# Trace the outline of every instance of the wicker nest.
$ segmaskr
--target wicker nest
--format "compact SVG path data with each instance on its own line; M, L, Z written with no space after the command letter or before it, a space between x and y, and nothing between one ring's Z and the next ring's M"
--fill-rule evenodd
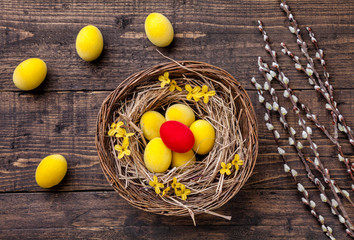
M230 217L221 215L212 211L223 205L235 195L245 183L249 177L255 165L258 149L256 120L254 111L247 93L231 75L224 70L205 63L192 61L174 61L154 66L134 74L123 81L104 101L98 114L96 140L96 145L102 169L111 186L125 199L132 205L140 209L157 214L179 216L191 215L195 225L194 214L206 213L230 219ZM147 170L144 164L144 151L147 141L143 136L139 123L141 117L146 111L155 110L163 114L168 106L175 103L184 103L193 108L197 119L204 119L213 125L216 132L215 146L207 155L197 157L196 163L190 166L186 166L170 169L163 173L152 173ZM119 160L115 145L121 143L121 139L107 135L112 122L123 121L128 132L135 132L134 136L130 137L130 146L131 154ZM148 183L157 175L158 181L170 187L174 176L191 191L187 200L183 200L171 191L165 196L157 195L154 190ZM210 90L216 90L216 95L210 98L209 103L205 104L202 100L198 101L185 99L188 93L183 87L187 84L194 86L207 85ZM221 162L231 163L236 153L244 163L237 172L234 166L230 175L220 174ZM168 86L161 89L158 77L169 71L170 79L176 81L178 86L182 87L183 91L170 91Z

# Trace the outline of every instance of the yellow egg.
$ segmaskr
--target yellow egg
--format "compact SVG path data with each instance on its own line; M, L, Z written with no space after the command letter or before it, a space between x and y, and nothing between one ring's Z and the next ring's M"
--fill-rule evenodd
M49 188L59 184L64 177L67 171L67 162L66 160L63 156L58 154L53 154L55 155L50 155L46 157L41 161L36 170L35 176L37 184L41 187L45 188Z
M154 111L149 111L145 113L144 113L140 121L140 126L146 139L151 140L156 137L160 137L160 128L163 123L166 122L165 117L164 119L163 115L158 112Z
M174 120L182 123L189 127L195 120L195 115L192 108L187 105L181 104L174 104L168 108L165 114L166 119L167 121Z
M165 146L161 138L153 138L147 145L144 152L144 162L146 167L150 172L161 173L167 170L171 164L172 154L171 150Z
M215 131L213 127L210 123L205 120L197 120L190 126L190 130L191 130L193 134L195 139L195 143L193 147L193 150L199 154L203 155L209 152L210 152L214 145L215 139Z
M186 166L194 164L196 160L195 154L192 149L189 151L185 153L182 153L172 152L172 161L171 166L174 167L178 167L183 165L186 164Z
M47 68L46 63L42 60L38 58L30 58L20 63L15 69L13 75L13 81L16 87L22 90L29 91L27 90L32 90L39 86L42 83L46 76L47 72Z
M77 35L76 42L76 49L78 54L83 60L88 61L92 61L98 58L100 55L103 49L103 38L101 33L99 29L96 27L92 25L88 25L80 30L79 34Z
M165 47L169 45L172 41L174 36L174 31L171 22L163 15L159 13L152 13L147 16L147 17L145 21L145 31L148 38L153 44L159 47Z

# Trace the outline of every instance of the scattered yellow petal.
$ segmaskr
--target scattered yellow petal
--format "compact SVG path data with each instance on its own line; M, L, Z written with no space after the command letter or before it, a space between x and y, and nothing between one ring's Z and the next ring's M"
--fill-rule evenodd
M108 135L111 136L116 136L120 134L121 134L121 133L123 129L120 127L124 125L125 124L121 121L117 123L113 123L111 124L111 128L108 132Z
M178 188L181 186L181 183L177 182L177 178L175 177L174 176L172 184L171 185L171 186L173 189Z
M165 196L170 189L170 187L168 187L164 189L162 195L163 196Z
M238 170L240 169L238 168L244 164L243 160L240 160L239 154L236 154L232 162L232 163L235 167L237 171Z
M170 73L166 72L164 74L159 76L158 79L160 82L161 80L161 88L165 87L165 85L170 83L169 74Z
M161 192L160 188L157 186L155 186L155 190L156 194L160 194Z
M177 84L175 80L172 80L170 86L169 90L172 92L176 89L179 91L183 91L182 90Z
M191 192L190 189L185 189L183 193L181 195L182 200L186 200L187 198L187 194L188 196Z
M220 169L220 174L224 174L226 173L228 175L232 174L231 173L230 169L232 165L231 163L226 164L223 162L221 162L221 165L222 169Z
M149 181L149 184L150 186L155 188L155 192L158 194L162 193L161 192L160 188L163 188L164 186L164 184L158 182L158 180L157 176L153 176L153 181Z
M187 100L191 100L192 98L197 102L199 101L202 96L201 90L200 86L197 86L192 89L192 88L188 83L185 87L185 88L188 92L187 97L186 95Z
M202 87L201 97L204 97L204 103L208 103L209 101L209 97L213 96L217 93L214 91L208 91L208 86L204 85Z

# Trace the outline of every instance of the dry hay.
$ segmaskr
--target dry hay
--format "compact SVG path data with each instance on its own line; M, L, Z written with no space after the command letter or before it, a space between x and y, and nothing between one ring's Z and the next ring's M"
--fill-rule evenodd
M223 205L237 193L249 177L254 167L258 149L256 120L254 111L247 93L233 77L224 70L205 63L190 61L178 62L174 61L155 66L130 76L124 81L105 99L99 112L97 124L96 144L102 169L113 188L132 205L140 209L157 214L179 216L190 215L195 223L194 214L206 213L230 219L230 217L218 214L212 211ZM212 124L216 132L215 144L211 152L204 156L197 155L197 162L190 166L186 166L170 169L163 173L153 174L145 168L143 156L145 147L147 143L140 129L139 122L141 117L146 111L155 110L163 114L170 104L181 103L186 104L193 108L197 119L203 119ZM112 122L123 121L128 132L135 132L134 136L130 137L130 145L131 155L118 160L118 155L113 146L122 141L118 138L108 136L108 131ZM154 190L149 184L154 175L166 186L170 186L174 176L192 192L186 201L175 195L171 189L166 196L157 195ZM216 90L216 95L210 98L209 103L205 104L202 99L197 102L185 99L188 92L183 88L187 84L198 86L207 85L210 90ZM230 163L237 152L244 163L237 172L233 166L231 175L223 175L219 173L221 162ZM170 92L168 86L161 88L157 77L165 72L169 72L171 80L175 80L178 86L182 87L182 92L176 91Z

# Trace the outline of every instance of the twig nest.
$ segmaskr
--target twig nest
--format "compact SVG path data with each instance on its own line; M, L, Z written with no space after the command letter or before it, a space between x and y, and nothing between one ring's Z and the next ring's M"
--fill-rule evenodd
M230 217L218 214L212 211L223 205L233 197L247 181L254 167L258 151L257 130L255 115L251 102L246 92L232 76L224 70L202 62L185 61L165 63L155 66L134 74L123 81L104 101L98 115L96 139L96 145L102 169L109 182L118 193L131 204L140 209L157 214L179 216L190 215L195 223L194 214L206 213L230 219ZM172 154L171 166L165 172L149 169L144 161L144 153L149 143L145 137L146 133L141 125L141 119L144 113L154 111L164 114L169 107L176 104L183 104L192 109L196 119L201 121L196 128L202 128L202 134L214 131L214 143L209 152L203 155L198 154L198 148L182 154ZM170 160L171 156L167 153L166 158ZM193 133L193 122L191 129Z

